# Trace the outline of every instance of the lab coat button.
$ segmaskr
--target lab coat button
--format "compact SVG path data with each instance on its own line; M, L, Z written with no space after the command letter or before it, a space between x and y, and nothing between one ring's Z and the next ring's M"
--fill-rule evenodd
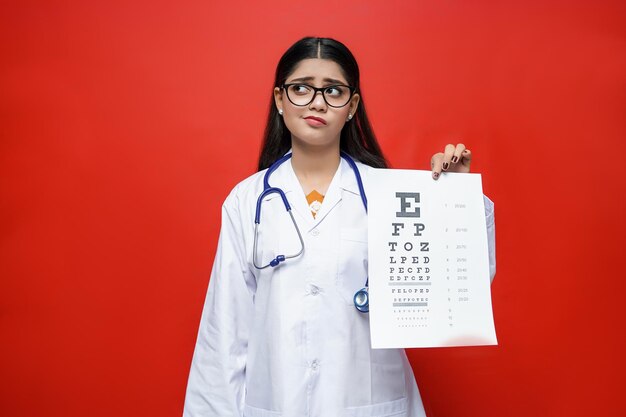
M310 290L310 294L314 295L314 296L319 294L319 287L315 286L316 285L311 285Z
M311 232L312 235L314 236L318 236L320 233L318 229L313 229Z
M313 360L310 366L311 370L316 371L319 367L319 362L317 360Z

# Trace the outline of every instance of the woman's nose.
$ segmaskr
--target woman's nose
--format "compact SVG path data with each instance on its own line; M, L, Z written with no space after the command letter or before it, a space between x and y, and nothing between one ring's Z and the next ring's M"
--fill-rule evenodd
M327 104L324 99L322 91L316 91L313 100L309 105L310 109L325 110L326 110L327 106Z

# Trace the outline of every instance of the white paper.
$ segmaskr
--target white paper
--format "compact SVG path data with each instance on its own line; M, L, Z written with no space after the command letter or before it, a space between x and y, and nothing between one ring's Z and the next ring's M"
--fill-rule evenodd
M491 302L487 236L481 180L480 174L444 174L435 182L430 171L375 169L368 176L368 216L370 319L372 348L393 348L492 345L497 344Z

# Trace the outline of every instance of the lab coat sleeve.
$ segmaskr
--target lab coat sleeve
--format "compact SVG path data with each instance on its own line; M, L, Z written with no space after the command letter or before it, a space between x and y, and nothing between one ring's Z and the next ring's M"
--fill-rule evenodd
M241 219L239 214L237 197L233 191L222 207L222 222L219 240L204 307L189 376L183 417L222 417L241 416L245 399L245 375L249 326L253 314L254 294L256 290L256 280L247 266Z
M492 282L495 276L496 270L496 264L495 231L494 204L488 197L484 196L485 216L486 220L487 234L487 238L489 258L490 281Z

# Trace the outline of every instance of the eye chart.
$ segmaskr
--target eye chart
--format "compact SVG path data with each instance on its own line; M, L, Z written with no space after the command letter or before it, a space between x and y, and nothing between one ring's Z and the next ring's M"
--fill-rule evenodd
M368 215L370 318L372 348L393 348L492 345L497 344L491 304L487 235L481 179L480 174L444 174L435 182L430 171L374 169L368 173Z

